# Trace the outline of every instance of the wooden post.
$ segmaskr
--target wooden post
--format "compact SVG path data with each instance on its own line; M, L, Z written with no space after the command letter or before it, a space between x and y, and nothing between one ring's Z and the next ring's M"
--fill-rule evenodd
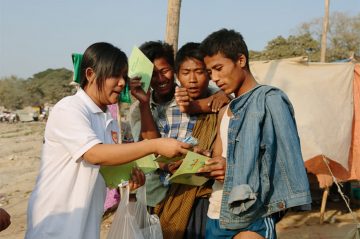
M174 50L175 54L176 53L178 46L179 25L180 20L180 16L181 0L168 0L168 8L167 17L166 34L165 41L173 46Z
M322 200L320 212L320 224L323 224L324 220L325 211L326 207L327 199L329 192L329 187L326 187L324 190Z
M321 40L321 49L320 62L325 62L326 57L327 39L327 34L329 26L329 8L330 0L325 0L325 14L323 20L323 24Z

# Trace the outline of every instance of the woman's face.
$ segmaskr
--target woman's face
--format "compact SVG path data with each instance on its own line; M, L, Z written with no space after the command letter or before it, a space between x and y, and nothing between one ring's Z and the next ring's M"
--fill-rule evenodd
M205 96L208 88L209 81L208 74L205 68L205 64L201 61L194 58L189 58L181 63L178 74L177 75L178 79L182 86L186 88L190 97L193 99L197 99Z
M95 103L100 108L104 111L106 110L106 106L108 105L117 103L119 98L120 92L124 89L126 81L127 75L127 68L121 72L120 76L112 77L105 79L103 87L101 91L99 91L98 84L95 73L91 70L92 72L90 73L88 78L89 82L87 86L85 87L85 91Z

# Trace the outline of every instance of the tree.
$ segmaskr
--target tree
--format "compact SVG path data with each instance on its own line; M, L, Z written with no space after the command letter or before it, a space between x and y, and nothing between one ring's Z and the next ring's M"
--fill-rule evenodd
M1 80L0 81L0 99L1 105L8 109L14 109L12 110L24 108L23 107L24 105L24 101L26 93L23 86L24 80L16 77L15 76L11 76L11 77Z
M73 72L64 68L60 69L49 69L45 71L37 73L33 77L26 80L20 79L14 76L0 80L0 101L2 105L11 110L20 109L29 106L35 106L42 105L45 103L55 103L64 97L72 94L73 89L69 84L72 80Z
M268 42L267 46L266 46L264 51L258 52L251 51L250 54L251 55L250 59L255 60L272 60L279 59L288 58L307 55L307 50L312 49L311 60L317 60L319 53L319 42L312 38L309 33L304 33L306 34L296 36L290 35L286 40L283 36L279 36L272 40Z
M173 46L174 52L177 52L178 42L179 28L180 16L181 0L168 0L168 8L167 17L166 34L165 41Z
M327 39L327 54L326 61L334 61L348 58L352 53L357 53L355 54L360 55L360 14L354 16L350 16L344 13L339 12L335 12L330 15L329 28ZM315 40L320 40L321 35L321 31L322 19L318 18L313 20L309 22L302 23L298 29L298 34L302 34L309 33Z
M321 62L325 62L326 54L327 38L327 34L329 27L329 10L330 0L325 0L325 14L323 20L323 25L321 39L321 47L320 60Z

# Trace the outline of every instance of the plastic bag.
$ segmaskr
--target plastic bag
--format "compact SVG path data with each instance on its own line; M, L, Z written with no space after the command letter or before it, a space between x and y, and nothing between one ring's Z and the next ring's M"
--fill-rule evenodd
M129 186L120 188L121 195L121 199L109 232L107 238L108 239L163 239L163 237L159 218L155 215L151 215L147 212L146 199L146 190L145 186L139 187L137 195L137 202L129 202Z

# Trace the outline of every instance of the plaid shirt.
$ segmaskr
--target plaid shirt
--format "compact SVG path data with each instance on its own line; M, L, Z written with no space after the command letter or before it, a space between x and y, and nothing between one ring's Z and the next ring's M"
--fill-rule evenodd
M153 101L151 96L150 105L153 117L156 124L161 135L161 137L165 137L174 138L181 141L187 137L191 136L194 126L196 122L197 118L196 116L191 116L185 113L181 113L181 112L174 98L169 102L165 104L158 104Z

